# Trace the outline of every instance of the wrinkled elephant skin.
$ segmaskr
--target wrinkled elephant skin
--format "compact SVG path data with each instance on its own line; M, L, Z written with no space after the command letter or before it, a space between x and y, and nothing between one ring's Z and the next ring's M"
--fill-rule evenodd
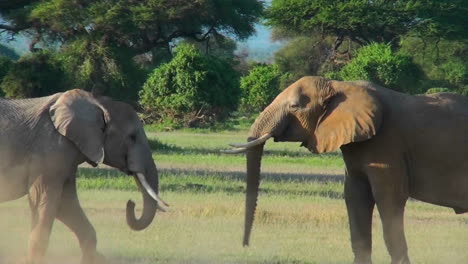
M84 213L77 198L76 183L77 166L85 161L95 167L101 162L135 177L143 195L144 206L142 216L136 220L134 209L134 203L130 201L127 205L127 221L131 229L140 230L145 228L152 222L156 211L160 206L156 201L158 190L158 174L143 127L135 111L125 103L114 101L106 97L95 97L89 93L81 90L72 90L67 92L40 98L20 100L12 100L0 99L0 202L12 200L27 195L31 210L32 222L27 259L28 264L43 262L53 222L58 219L71 229L77 237L82 251L82 264L102 263L104 259L96 250L96 232Z
M403 224L404 207L409 197L434 204L453 208L456 213L468 212L468 99L462 96L448 93L414 96L399 93L368 82L344 82L328 80L324 78L308 76L300 79L281 92L274 100L259 116L251 127L247 144L233 144L236 148L233 153L247 151L247 182L244 245L248 245L256 207L260 177L260 166L264 143L263 139L271 137L276 141L286 141L299 142L311 152L322 153L341 149L346 167L345 188L344 193L349 219L352 247L355 257L355 263L371 263L371 226L373 210L376 204L380 213L385 241L393 263L410 263L407 248Z

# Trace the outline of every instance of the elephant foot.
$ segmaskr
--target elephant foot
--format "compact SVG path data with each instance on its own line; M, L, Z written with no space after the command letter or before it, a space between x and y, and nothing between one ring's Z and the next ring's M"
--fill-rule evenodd
M10 260L11 262L8 261L5 263L9 264L7 263L14 264L28 264L28 258L26 257L22 257L24 258L21 258L16 261Z
M98 252L96 252L90 256L83 257L81 261L81 264L108 264L108 263L105 257L101 254Z
M372 264L372 259L371 261L370 257L366 257L364 258L355 258L355 259L353 263L354 264Z
M392 263L393 264L411 264L410 260L408 259L410 258L406 258L403 260L394 262L393 260Z

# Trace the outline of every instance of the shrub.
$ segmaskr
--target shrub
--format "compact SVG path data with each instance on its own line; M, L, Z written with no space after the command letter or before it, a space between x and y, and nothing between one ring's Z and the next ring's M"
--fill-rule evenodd
M280 92L279 85L281 78L278 66L275 64L270 65L260 64L250 70L249 74L241 78L240 87L241 87L242 95L240 109L243 111L262 111L276 96Z
M440 78L445 80L451 84L456 87L461 86L466 83L468 83L468 65L459 58L452 58L452 59L442 64L441 64L439 68L442 76L439 76Z
M8 98L22 98L46 96L58 92L63 91L66 86L65 84L65 75L60 65L51 53L43 51L41 52L37 52L23 57L13 64L7 73L4 77L0 87Z
M0 44L0 57L4 56L13 60L15 60L19 59L19 55L11 48L6 46L7 45Z
M98 94L110 96L116 99L135 103L138 99L138 90L143 84L146 78L147 72L135 62L133 54L127 50L118 50L117 48L93 43L89 40L85 39L79 39L62 47L57 57L60 59L61 64L67 74L67 78L75 85L85 90L92 91Z
M435 88L430 88L424 93L429 94L431 94L445 92L453 92L452 90L448 88L438 87L433 87Z
M9 57L3 56L0 55L0 85L4 77L8 72L13 64L13 62ZM0 89L0 96L4 96L2 89Z
M140 91L140 102L150 120L160 122L167 118L174 119L177 123L181 123L186 126L199 126L220 119L237 106L240 92L238 75L232 68L228 61L211 56L204 56L192 45L183 43L178 46L174 58L169 62L161 65L152 72Z
M464 41L442 40L437 40L425 41L415 37L407 37L402 40L400 52L412 57L414 61L421 68L425 75L424 84L426 88L435 87L447 87L462 94L466 94L466 88L468 85L468 61L465 59L468 55L468 46Z
M347 64L342 68L338 75L342 80L367 80L398 91L414 94L421 92L418 87L418 81L421 75L419 68L412 62L411 57L392 52L390 45L386 44L373 43L358 50L355 57Z

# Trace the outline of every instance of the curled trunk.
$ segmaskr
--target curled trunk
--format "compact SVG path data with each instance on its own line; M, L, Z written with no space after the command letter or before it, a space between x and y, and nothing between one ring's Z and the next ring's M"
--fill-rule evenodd
M126 217L127 223L132 230L142 230L149 226L153 220L158 206L157 202L151 197L142 185L136 176L134 176L136 182L139 188L142 193L143 199L143 211L141 217L137 220L135 213L135 203L130 200L127 202L126 213ZM150 175L152 177L148 177L148 175L145 175L146 180L154 191L158 193L159 188L157 171L155 165L153 171Z

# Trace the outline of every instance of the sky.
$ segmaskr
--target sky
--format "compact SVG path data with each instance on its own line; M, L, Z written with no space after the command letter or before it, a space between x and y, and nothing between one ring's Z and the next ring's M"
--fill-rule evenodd
M271 59L273 54L280 48L285 44L280 41L271 41L271 30L270 28L260 24L257 24L255 28L256 28L256 34L252 36L243 42L238 42L238 50L247 49L249 54L249 59L263 62L267 62Z

